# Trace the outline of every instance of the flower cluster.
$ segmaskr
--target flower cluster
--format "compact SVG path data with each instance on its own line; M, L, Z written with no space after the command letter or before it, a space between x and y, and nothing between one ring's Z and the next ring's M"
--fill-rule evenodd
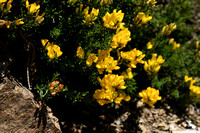
M31 4L30 5L28 0L26 0L26 8L27 8L29 13L32 14L37 12L38 10L39 12L40 5L37 5L35 2Z
M140 26L143 24L145 24L152 19L152 16L146 15L145 13L141 12L140 11L134 19L135 25Z
M78 48L77 46L77 49L76 56L81 59L83 59L85 54L84 55L84 51L80 45Z
M121 67L117 66L118 62L117 60L113 60L115 59L109 55L110 56L105 57L104 59L99 61L96 65L96 67L98 70L99 74L103 74L103 72L104 70L108 72L108 73L112 73L112 70L119 70L120 68Z
M92 66L92 64L97 62L98 61L98 57L93 53L91 53L88 57L86 61L86 63L88 66Z
M10 10L12 7L12 5L11 5L13 1L14 0L0 0L0 7L1 11L6 12L10 12ZM6 8L5 9L5 4L6 4ZM6 3L6 2L7 2L8 3Z
M164 61L165 61L161 55L160 54L156 60L157 54L152 54L152 59L150 60L149 58L148 63L146 60L144 63L144 68L148 75L152 75L153 73L157 73L160 69L161 68L160 64L164 63Z
M111 14L107 12L103 18L102 18L104 22L104 26L107 28L113 29L117 29L118 25L119 27L124 17L124 12L123 14L121 10L120 10L117 12L116 8L115 10L114 8L113 13L111 13Z
M140 92L139 91L139 96L143 98L142 99L141 101L148 104L148 105L152 107L157 101L162 99L161 95L160 97L159 94L159 90L154 89L156 88L148 87L147 89Z
M196 96L200 98L200 87L194 85L194 83L198 82L194 79L192 78L194 77L188 77L186 74L184 78L185 82L189 82L190 80L190 87L189 88L191 92L191 94Z
M138 50L135 48L131 50L126 52L122 51L121 52L120 54L122 59L126 60L130 62L127 66L131 68L136 68L137 63L139 63L143 64L145 62L142 60L145 56L146 55L141 52L143 51Z
M94 22L97 18L99 11L99 9L94 9L94 7L90 13L89 12L89 7L85 8L87 9L84 9L83 13L84 15L84 19L86 19L82 21L85 23L90 25L95 23Z
M180 43L178 43L175 41L174 40L172 37L169 41L169 44L173 44L172 50L173 49L174 50L180 47Z
M105 71L109 73L112 73L112 70L117 70L121 68L118 65L117 67L118 62L117 60L113 60L115 59L111 56L110 55L110 51L112 50L111 48L107 50L98 50L98 57L93 53L90 54L87 59L86 62L87 65L90 66L94 63L96 63L96 67L98 70L99 74L103 74L104 70Z
M132 69L131 68L127 68L126 71L122 72L121 76L124 76L125 79L132 79L133 77Z
M44 17L45 13L42 13L42 15L39 15L39 10L40 12L39 8L40 10L40 5L37 5L35 2L31 4L30 5L28 0L26 0L26 7L28 10L28 14L29 14L33 15L35 12L35 22L33 23L38 24L40 24L43 20L44 22Z
M98 82L99 81L102 88L103 89L97 89L94 94L93 96L101 106L105 104L111 103L114 102L118 104L121 103L122 100L129 101L131 100L130 96L125 94L126 93L121 92L121 90L126 89L125 83L124 80L124 76L120 76L113 74L107 74L109 75L105 75L103 79L98 78Z
M112 43L110 45L113 49L119 47L121 49L127 46L125 45L132 39L130 38L131 32L127 29L129 28L125 28L124 25L123 27L124 23L121 23L117 30L115 35L114 35L112 39Z
M165 35L170 35L172 31L176 29L176 25L173 23L170 24L165 26L164 26L162 30L162 34Z
M155 7L155 4L158 2L155 0L148 0L147 3L148 4L152 5L152 7Z
M52 43L54 42L50 43L48 39L41 39L41 42L42 44L48 52L47 53L47 54L49 57L51 59L59 57L63 54L62 51L61 51L59 46L55 44Z
M61 91L63 89L64 85L63 84L59 84L59 81L54 81L49 84L49 89L51 93L52 96L55 96L57 92Z

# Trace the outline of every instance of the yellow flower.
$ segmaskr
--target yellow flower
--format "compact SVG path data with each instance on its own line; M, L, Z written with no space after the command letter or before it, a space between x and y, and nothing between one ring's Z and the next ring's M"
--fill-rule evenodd
M29 9L29 5L30 7L29 2L28 0L27 0L25 1L26 5L26 8Z
M15 21L15 25L20 25L25 23L21 20L23 19L19 19Z
M2 3L0 8L3 12L4 10L5 3Z
M124 17L124 12L123 14L121 10L120 10L117 12L116 8L115 10L114 8L113 13L111 13L111 14L107 12L103 18L102 18L104 22L104 26L107 28L113 29L117 29L117 28L120 24L122 21Z
M94 24L94 22L97 18L99 11L99 9L95 9L93 8L90 14L88 13L89 7L88 7L82 12L86 15L84 15L85 20L83 20L84 23L89 24Z
M120 93L119 95L115 100L115 101L116 104L120 104L123 99L125 99L126 95L125 93Z
M152 49L153 47L155 45L150 42L148 42L147 45L147 49Z
M99 48L98 53L98 62L111 55L110 54L110 53L112 49L110 48L107 50L100 50Z
M155 8L155 4L158 2L155 0L148 0L147 3L147 4L151 4L153 8L154 6Z
M53 50L51 49L47 51L49 52L47 54L49 57L50 58L52 59L55 58L55 54Z
M200 51L198 51L198 56L200 56Z
M121 47L120 48L120 49L124 48L128 42L129 41L132 39L130 38L131 32L127 29L129 28L123 28L125 27L121 28L123 27L119 27L117 30L116 34L113 36L112 43L109 45L113 48Z
M39 24L44 21L44 15L45 15L45 12L42 13L42 15L40 16L38 14L36 14L37 17L36 16L35 23ZM39 11L39 10L38 10ZM39 13L39 12L38 13Z
M128 102L129 101L131 100L131 97L128 95L123 99Z
M143 98L142 99L141 101L148 104L148 105L152 107L157 101L162 99L161 95L160 97L159 94L159 90L157 90L154 88L148 87L147 89L140 92L139 91L139 96Z
M11 21L6 21L6 27L9 29L12 23Z
M56 57L60 57L62 55L62 51L61 51L59 46L57 45L53 45L52 50L53 48L53 50L56 55Z
M142 12L139 12L135 19L134 18L135 24L135 25L140 26L143 24L145 24L152 19L152 16L147 15Z
M38 5L35 3L33 3L29 5L29 1L27 0L26 1L26 7L28 10L30 14L32 14L38 11L40 7L40 5Z
M112 70L117 70L121 68L118 66L117 65L117 60L114 60L114 58L110 56L109 56L107 57L106 57L102 60L97 63L96 66L99 72L99 74L103 74L104 69L105 70L109 73L112 73Z
M156 59L157 55L158 54L152 54L152 59L150 60L149 58L148 63L146 60L144 63L144 69L147 73L148 75L152 75L153 73L157 73L160 69L161 68L160 64L164 63L164 61L165 61L161 55Z
M178 42L174 41L174 38L172 38L169 40L169 44L173 44L172 50L173 49L174 50L180 47L180 43L176 43Z
M106 75L105 75L103 79L98 79L102 88L109 89L115 88L120 89L126 89L124 78L125 77L113 74L108 74Z
M172 49L174 50L180 47L180 43L177 43L175 41Z
M199 41L196 41L196 47L198 50L199 46Z
M11 2L12 4L13 0L9 0L7 3L7 10L10 10L12 7Z
M118 96L118 93L114 90L116 89L108 90L107 90L103 88L101 90L99 89L95 90L95 94L94 92L93 97L98 100L96 101L102 106L105 104L112 103L114 99Z
M94 63L92 62L96 63L98 59L98 57L93 53L91 53L88 57L86 61L86 63L89 67L90 66Z
M47 39L41 39L41 42L44 47L48 41L49 43L49 40Z
M119 76L114 74L108 74L104 76L103 79L100 79L98 76L97 80L99 81L102 88L103 89L97 89L93 95L93 96L101 106L105 104L111 103L114 102L117 104L120 104L122 100L129 101L131 100L131 97L123 92L123 94L120 90L120 89L124 89L126 88L123 76Z
M135 48L134 49L126 52L121 51L120 54L121 58L125 60L130 61L130 62L127 66L131 68L136 68L137 63L139 63L143 64L145 62L142 60L145 56L145 54L144 54L140 51Z
M7 2L7 0L0 0L0 4L3 3Z
M84 51L80 45L77 49L76 56L81 59L85 58L84 57Z
M162 34L165 35L170 35L172 31L176 29L176 25L173 23L170 24L165 26L164 26L162 30Z
M48 51L47 54L49 57L49 58L53 59L54 58L59 57L63 54L62 51L61 51L59 46L55 44L54 46L53 41L51 44L48 39L41 39L41 42L44 47L46 45L45 49Z
M175 38L171 38L169 41L169 44L173 44L175 42L174 39Z
M132 69L131 68L127 68L129 69L126 69L126 72L122 72L121 76L124 76L125 79L132 79L133 77Z

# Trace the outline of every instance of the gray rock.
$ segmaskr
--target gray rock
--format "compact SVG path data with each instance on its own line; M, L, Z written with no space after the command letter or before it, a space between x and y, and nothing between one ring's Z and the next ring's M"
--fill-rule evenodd
M60 127L58 121L58 119L54 116L53 115L50 108L49 108L43 104L39 104L34 100L34 96L33 95L29 90L24 87L22 87L18 86L6 78L3 83L0 84L0 132L2 133L6 132L13 133L28 133L26 132L33 133L42 133L40 132L49 133L61 133Z

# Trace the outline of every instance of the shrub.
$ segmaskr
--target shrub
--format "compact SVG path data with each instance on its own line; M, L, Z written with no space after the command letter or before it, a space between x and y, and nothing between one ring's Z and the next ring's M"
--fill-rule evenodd
M1 22L10 33L10 37L17 40L21 35L27 42L28 47L30 42L34 42L32 46L38 54L40 68L42 73L38 73L36 80L37 85L35 89L39 90L40 97L44 99L48 99L60 93L73 102L84 101L92 104L95 100L101 105L112 103L119 104L125 101L130 101L136 97L143 96L143 102L153 99L151 103L146 102L151 106L161 99L157 94L160 94L164 98L168 97L178 101L184 99L190 92L187 85L184 81L184 76L187 75L194 77L198 77L199 73L199 54L198 56L199 47L195 42L187 43L193 30L186 26L186 22L191 20L191 12L194 0L175 0L159 2L155 0L95 0L91 1L79 0L58 1L46 0L37 1L37 2L27 0L19 2L10 0L1 2L1 10L2 18ZM151 95L146 95L145 88L152 88ZM156 91L156 97L152 96Z

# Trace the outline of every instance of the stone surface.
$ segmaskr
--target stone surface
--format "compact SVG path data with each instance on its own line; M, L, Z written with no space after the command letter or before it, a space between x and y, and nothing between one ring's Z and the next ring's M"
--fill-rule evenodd
M34 96L33 95L29 90L24 87L21 87L12 82L9 79L5 78L3 82L3 83L0 84L0 133L15 133L42 133L40 132L49 133L61 133L60 127L58 121L58 119L51 113L51 109L46 106L43 104L39 104L34 100Z

